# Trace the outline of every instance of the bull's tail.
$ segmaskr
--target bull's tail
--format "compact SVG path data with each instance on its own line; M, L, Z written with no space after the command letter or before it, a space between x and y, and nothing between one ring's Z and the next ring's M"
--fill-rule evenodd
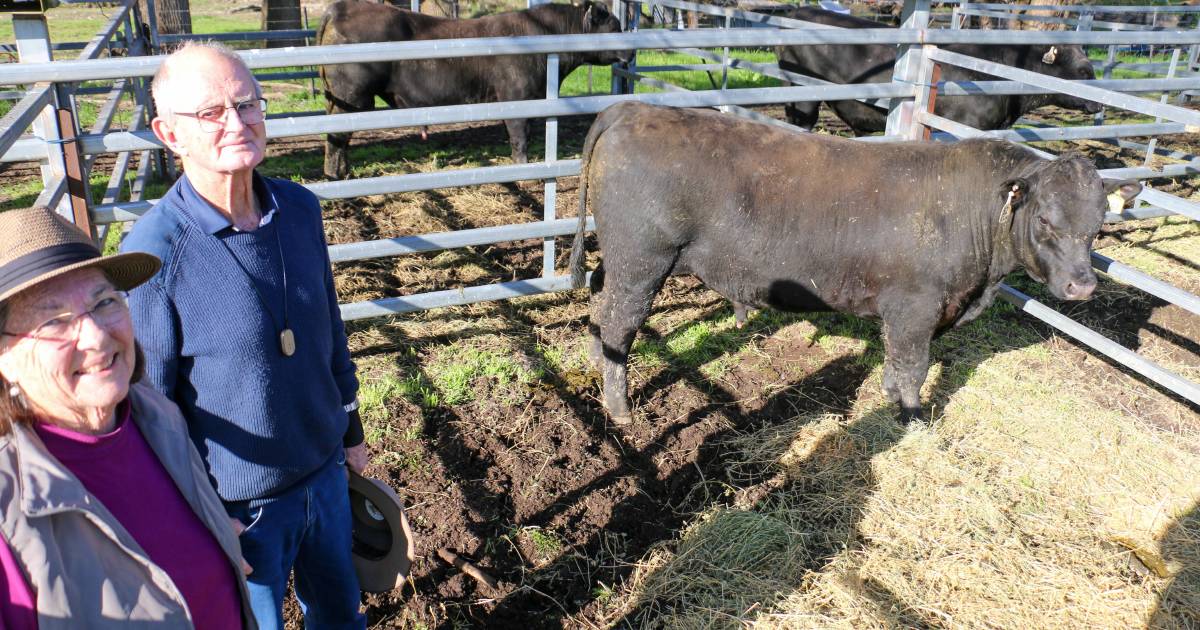
M578 226L572 246L568 266L571 272L572 288L578 289L583 287L585 278L585 262L584 249L587 215L587 192L592 151L601 134L608 129L617 117L613 116L606 116L604 111L597 118L589 130L582 151L580 172Z
M325 45L333 42L326 41L327 31L335 17L334 12L344 10L340 3L335 3L327 8L324 12L316 33L316 45ZM326 66L320 65L318 68L318 74L322 81L326 95L329 96L328 83L326 76ZM328 36L332 36L331 32Z

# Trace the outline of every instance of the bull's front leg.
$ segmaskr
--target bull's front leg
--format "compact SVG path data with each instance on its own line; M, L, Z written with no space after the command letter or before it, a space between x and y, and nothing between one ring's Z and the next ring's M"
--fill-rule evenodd
M810 102L802 102L786 103L784 109L786 118L789 123L807 130L811 131L815 126L818 121L820 102L816 101Z
M528 162L528 135L529 123L527 119L510 119L505 121L509 137L513 162L517 164L523 164Z
M890 309L883 314L883 330L885 350L885 359L883 373L883 389L888 398L900 406L902 423L922 419L920 392L928 373L930 344L936 325L936 313L928 312L930 302L919 303L913 298L909 298L909 303Z

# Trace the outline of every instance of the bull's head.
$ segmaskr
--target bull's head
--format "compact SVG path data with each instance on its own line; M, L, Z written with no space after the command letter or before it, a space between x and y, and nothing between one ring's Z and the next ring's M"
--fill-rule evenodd
M1091 161L1079 155L1072 155L1039 164L1021 177L1006 181L1000 193L1011 209L1011 232L1017 257L1032 278L1045 284L1056 298L1068 300L1082 300L1088 298L1096 286L1097 280L1090 263L1090 249L1109 207L1108 194L1119 195L1121 203L1132 199L1143 189L1136 180L1102 181Z
M1034 63L1033 71L1069 80L1088 80L1095 79L1095 72L1083 48L1077 45L1054 45L1045 47L1033 47L1035 52L1041 63ZM1065 108L1079 110L1094 114L1100 111L1102 106L1097 102L1061 94L1051 94L1049 103Z
M580 5L583 10L581 33L617 33L621 32L620 22L616 16L612 14L608 7L602 3L591 0L586 0ZM625 63L633 59L633 50L627 51L600 51L584 53L585 62L590 64L601 65L616 63Z

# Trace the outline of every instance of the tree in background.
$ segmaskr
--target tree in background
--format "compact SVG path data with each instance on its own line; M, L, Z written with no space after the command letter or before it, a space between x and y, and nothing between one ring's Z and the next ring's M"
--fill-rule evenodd
M262 20L261 31L295 30L303 28L302 21L302 14L300 0L262 0ZM285 40L269 40L265 43L267 48L273 48L291 46L304 46L304 39L289 39Z

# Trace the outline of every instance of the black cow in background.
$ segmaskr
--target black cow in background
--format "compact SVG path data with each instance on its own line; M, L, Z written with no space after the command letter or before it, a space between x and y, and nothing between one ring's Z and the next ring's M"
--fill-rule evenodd
M891 82L898 48L891 44L845 45L778 46L776 52L781 69L840 84ZM1093 113L1100 111L1101 106L1094 102L1060 94L1037 95L973 96L938 97L935 106L936 114L979 129L1000 129L1010 127L1025 113L1046 105L1053 105ZM1083 49L1076 45L993 45L953 44L942 47L946 50L1068 80L1095 79L1095 73ZM831 109L858 135L885 131L887 111L853 100L828 102ZM809 7L797 7L788 13L787 17L844 28L882 28L880 23ZM785 109L790 123L811 130L818 120L819 102L790 103ZM998 79L989 75L942 64L942 81L986 81Z
M580 223L569 260L575 286L582 286L585 213L591 207L603 263L592 276L591 356L603 375L603 402L616 423L631 419L626 362L631 345L667 275L693 274L725 297L741 304L799 312L834 310L882 320L885 350L883 389L907 419L921 415L919 392L927 374L930 342L935 333L972 320L991 304L1005 275L1020 267L1060 299L1079 300L1089 297L1097 284L1088 253L1106 212L1106 191L1131 199L1142 190L1132 181L1103 183L1090 160L1076 154L1045 162L1017 144L993 139L967 140L951 144L912 142L864 143L832 136L791 131L708 110L672 109L625 101L601 112L585 139L580 185Z
M540 99L546 95L546 54L537 54L340 64L320 67L328 113L371 111L376 95L395 109L472 103ZM441 39L620 32L620 24L604 4L587 0L581 5L546 4L525 10L463 20L434 17L367 0L340 0L327 7L317 33L318 45ZM344 179L349 175L347 151L352 133L328 134L324 170L326 177ZM591 52L560 54L560 81L581 65L618 63L632 58L631 52ZM528 119L506 120L514 162L527 163Z

